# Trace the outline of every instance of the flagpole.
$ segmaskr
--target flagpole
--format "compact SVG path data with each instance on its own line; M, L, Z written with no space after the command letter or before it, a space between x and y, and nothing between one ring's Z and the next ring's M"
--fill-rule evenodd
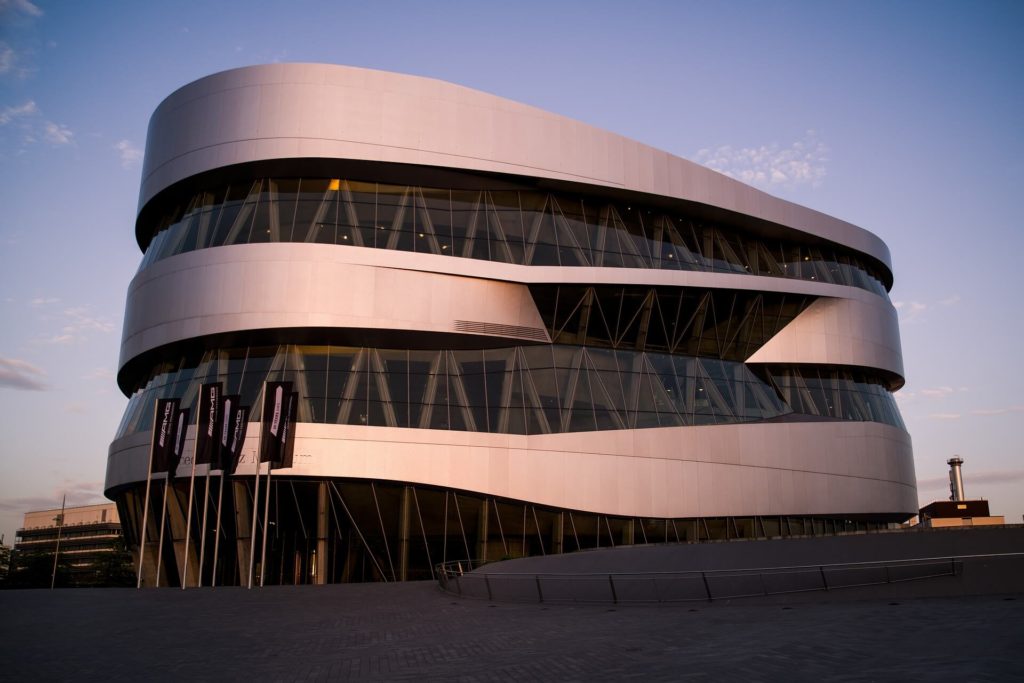
M197 413L196 436L194 441L194 445L189 492L188 511L186 517L186 533L185 542L184 565L182 576L182 583L181 587L184 591L187 585L188 563L190 543L191 520L193 508L196 463L198 452L198 433L201 428L199 421L199 414L201 411L197 409Z
M220 468L220 473L219 489L216 515L214 555L211 573L211 587L216 587L222 514L222 506L225 481L228 471L228 463L231 462L232 472L235 466L232 438L229 438L229 433L235 421L235 411L239 408L233 405L226 397L222 397L219 409L221 413L221 432L219 438L220 447L216 451L219 459L217 463Z
M58 564L59 552L62 529L64 523L64 519L66 499L66 492L62 498L62 504L60 516L56 521L58 522L57 535L54 560L53 570L51 578L51 590L53 590L55 586L55 582Z
M151 444L150 450L149 463L147 470L147 480L142 525L140 532L140 542L139 559L137 575L137 589L141 588L142 580L142 571L146 537L150 496L150 491L152 475L153 445ZM158 414L159 399L154 401L154 424L155 426ZM155 432L153 438L156 439Z
M271 487L271 475L273 462L268 462L264 516L263 537L261 551L260 584L261 589L264 585L266 558L266 554L267 536L269 524L269 503Z
M218 498L217 505L217 518L215 530L215 539L214 554L211 575L211 587L216 587L220 535L221 519L221 514L224 486L226 475L226 471L222 469L221 472Z
M210 480L213 463L208 463L204 488L204 500L203 513L201 527L201 536L200 547L198 579L197 587L202 587L202 583L205 551L205 541L207 534L207 527L208 511L210 492Z
M167 508L167 502L169 491L170 473L168 472L165 481L165 487L160 526L160 531L158 543L158 558L157 562L155 587L159 588L160 576L160 572L162 565L162 556L164 532Z
M248 589L252 589L253 579L254 561L256 537L256 531L260 474L259 450L257 450L256 457L256 471L255 484L253 498L253 506L252 519L250 531L250 546L248 576Z

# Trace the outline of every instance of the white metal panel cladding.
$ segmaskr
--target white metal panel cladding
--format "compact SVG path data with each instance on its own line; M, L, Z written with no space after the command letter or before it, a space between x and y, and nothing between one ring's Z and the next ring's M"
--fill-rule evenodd
M659 518L765 515L830 515L862 514L915 509L917 502L909 436L900 429L875 423L808 422L787 424L757 424L571 433L532 436L340 425L300 424L297 430L295 467L280 474L319 478L336 477L418 483L603 514ZM135 434L112 444L107 473L107 488L144 479L147 442ZM245 445L246 458L238 474L252 474L260 427L253 423Z
M194 337L255 329L319 327L463 332L535 341L544 325L525 285L550 282L601 284L661 285L782 292L829 297L813 305L752 357L749 362L838 364L880 369L903 377L896 311L886 299L857 288L796 280L688 271L639 271L634 269L534 267L370 249L311 244L286 243L229 246L190 252L160 261L138 274L129 289L122 340L120 367L146 351ZM493 328L458 326L458 320L491 324Z
M350 159L454 168L556 179L641 192L693 201L755 217L821 237L868 254L892 269L888 248L877 236L854 225L772 196L699 165L626 138L536 108L438 80L343 66L319 64L275 64L223 71L182 87L162 102L150 121L139 207L176 182L205 171L252 161L294 158Z
M889 380L903 375L897 316L888 298L857 287L753 274L632 268L533 266L383 249L295 242L201 247L146 264L129 287L120 359L122 373L157 350L172 357L197 340L246 346L250 333L276 331L275 344L303 343L288 337L295 330L319 329L330 344L332 331L372 330L394 350L414 333L441 334L474 344L485 337L510 339L508 346L551 343L549 332L530 286L557 285L688 288L732 290L815 301L749 357L732 359L744 372L764 363L779 370L860 368ZM139 210L165 189L205 172L258 161L324 159L386 162L565 181L596 194L607 188L695 202L802 232L811 244L826 240L859 251L890 267L885 243L863 229L771 196L685 160L596 128L501 98L435 80L331 65L293 64L252 67L215 74L177 90L161 104L150 123ZM903 429L877 420L816 413L750 423L522 435L409 427L308 423L298 424L296 466L283 474L312 479L332 477L421 484L606 515L670 518L764 515L872 515L887 519L917 511L910 437ZM106 484L110 492L145 480L147 434L138 431L111 444ZM259 427L253 423L246 449L254 450ZM722 334L735 329L726 314ZM132 391L140 377L121 383Z

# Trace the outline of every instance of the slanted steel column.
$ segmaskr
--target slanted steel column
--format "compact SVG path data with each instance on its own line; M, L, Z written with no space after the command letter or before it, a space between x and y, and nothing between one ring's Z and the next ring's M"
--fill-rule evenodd
M564 544L564 519L565 515L564 511L559 511L553 523L552 536L552 554L560 554L564 552L563 546Z
M487 498L483 498L478 517L478 531L476 553L476 559L483 561L487 561L487 552L489 532L489 511Z
M399 580L404 581L408 580L410 526L412 499L412 489L408 486L404 486L402 493L399 526Z
M232 489L232 495L234 502L233 508L235 517L237 570L237 585L244 586L247 581L247 572L252 531L250 527L251 521L249 513L250 509L250 499L248 482L240 479L231 481Z
M314 566L315 575L314 583L318 585L326 584L327 578L327 550L329 530L327 481L322 481L318 483L317 504L317 529Z

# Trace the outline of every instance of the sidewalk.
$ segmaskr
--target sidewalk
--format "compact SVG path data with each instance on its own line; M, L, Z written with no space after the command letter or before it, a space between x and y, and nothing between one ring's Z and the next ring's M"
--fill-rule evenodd
M443 595L433 582L255 589L177 590L90 589L46 591L0 591L0 680L23 681L197 680L298 681L343 680L589 681L594 680L907 680L964 681L1024 679L1024 597L969 597L770 606L716 604L614 607L495 604Z

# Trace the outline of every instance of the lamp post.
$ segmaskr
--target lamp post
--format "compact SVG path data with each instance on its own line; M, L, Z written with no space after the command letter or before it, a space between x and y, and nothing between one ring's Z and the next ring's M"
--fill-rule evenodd
M57 523L57 536L54 559L53 569L51 579L51 590L54 589L57 569L61 536L62 528L64 521L64 517L66 498L66 493L62 498L62 502L61 513L55 518L54 518Z

